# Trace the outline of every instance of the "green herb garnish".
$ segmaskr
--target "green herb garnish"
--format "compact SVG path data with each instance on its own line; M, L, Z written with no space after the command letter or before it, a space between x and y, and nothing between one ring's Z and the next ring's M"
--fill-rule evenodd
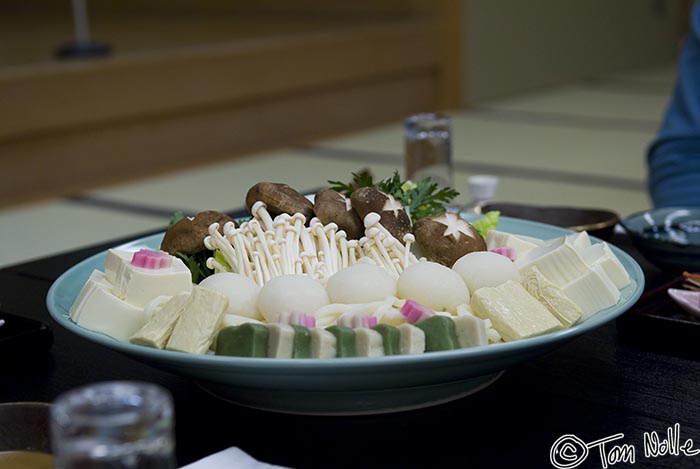
M404 206L410 216L413 223L420 219L430 215L446 212L445 205L458 196L459 192L451 188L439 188L438 183L432 183L429 176L418 182L408 181L403 181L396 170L392 176L375 182L369 173L352 173L353 179L352 183L344 183L340 181L328 181L331 189L344 193L349 197L357 187L373 187L393 196Z

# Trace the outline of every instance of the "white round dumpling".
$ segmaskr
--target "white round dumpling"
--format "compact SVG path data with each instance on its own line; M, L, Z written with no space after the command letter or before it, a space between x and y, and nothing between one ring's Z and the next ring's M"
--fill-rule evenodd
M306 275L283 275L272 279L263 286L258 297L258 304L260 312L268 322L276 322L281 312L304 312L311 314L322 307L329 304L328 294L320 282Z
M470 294L467 287L462 279L456 272L445 266L436 262L422 261L406 268L401 274L398 280L397 287L398 297L413 300L426 306L435 311L455 310L458 305L469 303Z
M241 274L229 272L214 273L200 282L199 286L225 294L228 298L228 308L225 314L229 314L257 319L262 319L258 307L258 296L261 288L251 279Z
M338 271L328 281L326 287L331 303L350 304L358 304L385 300L388 296L396 296L396 280L382 268L376 265L360 263Z
M453 270L459 274L466 284L472 293L482 287L492 287L497 286L509 280L520 281L520 273L511 260L503 255L492 252L483 251L469 253L463 256L454 263Z

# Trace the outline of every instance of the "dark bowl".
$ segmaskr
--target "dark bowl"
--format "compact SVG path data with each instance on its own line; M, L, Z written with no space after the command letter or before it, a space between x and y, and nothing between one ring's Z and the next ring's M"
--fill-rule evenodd
M636 247L650 262L663 270L672 271L700 271L700 207L670 207L643 211L628 216L621 220L620 224L624 227Z
M609 210L551 206L539 206L511 203L491 203L482 207L481 212L496 210L505 216L535 221L571 229L577 231L586 231L591 235L605 240L609 239L619 219L619 215Z

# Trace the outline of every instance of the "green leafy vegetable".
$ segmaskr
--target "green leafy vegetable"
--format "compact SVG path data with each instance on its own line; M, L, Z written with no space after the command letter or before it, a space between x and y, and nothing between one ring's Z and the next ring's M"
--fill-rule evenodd
M183 212L178 210L179 211L174 212L171 218L169 223L169 227L171 227L185 217L184 213Z
M356 187L373 187L393 196L405 207L413 223L420 219L430 215L441 213L446 211L445 205L452 201L460 193L451 188L439 188L438 183L432 183L429 177L417 182L401 180L400 174L396 170L392 176L375 182L369 173L352 173L353 179L352 183L344 183L340 181L328 181L330 188L349 196L353 193Z
M500 211L488 211L483 217L471 223L484 238L488 231L492 230L496 228L499 220L500 215Z
M197 284L214 273L214 270L208 268L206 264L207 259L212 255L211 251L206 250L192 255L187 255L180 253L176 253L177 257L181 258L192 274L192 281ZM229 271L233 271L221 252L218 249L213 252L213 258L225 268Z
M176 253L177 257L181 258L192 274L192 279L193 283L197 284L202 280L213 274L215 272L206 266L206 261L209 256L209 251L206 250L192 255L187 255L180 253Z

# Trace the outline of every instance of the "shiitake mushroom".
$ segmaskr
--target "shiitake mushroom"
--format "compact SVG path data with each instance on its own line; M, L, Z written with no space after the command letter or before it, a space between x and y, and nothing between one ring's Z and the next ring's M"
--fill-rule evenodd
M360 239L364 234L364 226L362 221L350 204L350 199L346 198L343 194L331 189L325 189L317 192L315 196L313 209L316 216L324 225L331 223L338 225L339 230L345 231L348 239Z
M417 246L428 259L450 267L460 258L466 254L477 251L486 251L487 247L484 239L478 231L468 222L453 212L445 212L422 218L415 223L413 230Z
M223 234L223 225L230 221L236 223L233 219L224 213L209 210L198 213L193 219L186 217L183 218L170 227L165 234L160 249L174 255L178 253L189 255L195 254L206 249L203 242L204 238L209 235L209 226L213 223L219 223L219 231Z
M268 211L273 217L284 213L292 215L299 213L303 214L308 222L314 215L313 209L313 205L305 196L286 184L266 182L259 182L250 188L246 195L246 204L248 211L252 213L252 207L257 201L261 201L265 203Z
M378 189L369 187L361 187L353 192L351 196L351 204L353 208L357 213L361 220L364 220L367 214L375 212L380 215L380 223L385 228L398 240L403 243L403 237L407 234L411 232L411 222L410 218L402 204L392 196Z

